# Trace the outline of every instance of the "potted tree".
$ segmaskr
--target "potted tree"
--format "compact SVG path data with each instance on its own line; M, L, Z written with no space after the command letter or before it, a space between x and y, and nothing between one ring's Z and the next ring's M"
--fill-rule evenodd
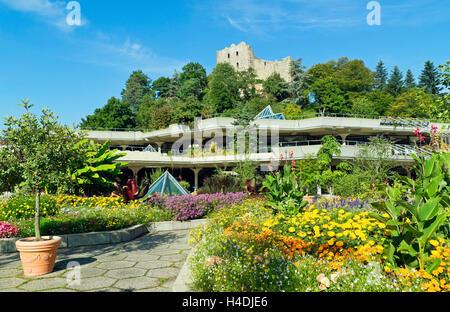
M80 157L76 142L79 141L80 136L72 129L57 122L57 117L47 109L43 109L40 118L30 112L32 105L25 99L22 106L27 111L20 118L12 117L6 118L2 136L5 140L7 159L12 165L17 166L20 173L21 186L26 192L31 193L35 196L35 237L23 239L16 242L16 246L20 254L25 277L33 277L47 274L53 271L58 250L62 241L61 237L51 236L41 236L40 223L40 203L41 189L56 189L59 183L67 182L70 178L68 174L71 164Z

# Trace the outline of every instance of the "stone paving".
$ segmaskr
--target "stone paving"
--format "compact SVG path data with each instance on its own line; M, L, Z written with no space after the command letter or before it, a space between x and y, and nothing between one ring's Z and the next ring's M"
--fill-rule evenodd
M118 244L83 247L59 250L54 272L38 278L25 278L21 266L19 253L9 254L0 254L0 292L170 292L173 284L192 248L188 245L189 231L183 231L172 231L149 234L130 242ZM79 262L81 278L79 283L71 282L70 276L74 276L76 269L66 268L71 261Z

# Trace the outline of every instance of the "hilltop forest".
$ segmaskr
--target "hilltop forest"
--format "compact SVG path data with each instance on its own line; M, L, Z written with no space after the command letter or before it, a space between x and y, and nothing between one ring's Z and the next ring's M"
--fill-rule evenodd
M245 71L235 71L233 67L226 63L218 64L208 76L202 64L193 62L189 63L171 77L159 77L155 81L140 70L134 71L126 82L120 98L111 97L104 106L81 120L80 129L135 129L156 130L165 128L174 123L192 124L195 117L209 118L217 116L224 116L240 118L252 118L270 104L275 113L283 113L287 119L298 119L318 113L375 116L386 116L449 121L450 96L447 92L450 85L450 61L443 65L436 66L430 61L426 62L420 76L416 78L410 69L404 73L396 66L389 70L381 59L374 71L368 68L361 59L352 60L344 57L306 68L300 58L293 62L291 69L292 81L288 83L281 78L279 74L274 74L263 81L258 79L253 69Z

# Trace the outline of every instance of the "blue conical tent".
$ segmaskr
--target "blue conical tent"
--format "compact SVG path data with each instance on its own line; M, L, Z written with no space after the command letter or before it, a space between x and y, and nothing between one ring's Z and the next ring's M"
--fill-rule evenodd
M163 196L173 196L186 195L190 193L181 186L179 182L167 171L150 186L149 190L142 200L146 200L151 196L156 193L158 193Z
M156 153L157 151L152 145L148 145L144 150L144 152L149 152Z
M269 105L261 112L254 118L257 119L272 119L285 120L285 116L282 114L274 114L272 109L270 105Z

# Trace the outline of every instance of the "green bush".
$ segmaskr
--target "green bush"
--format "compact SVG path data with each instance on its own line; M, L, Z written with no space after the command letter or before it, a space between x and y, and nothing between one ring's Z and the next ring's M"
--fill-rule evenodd
M266 175L266 179L263 183L263 188L267 190L265 194L269 204L272 206L273 212L275 214L281 213L286 215L293 216L297 214L305 208L308 203L307 201L303 200L304 195L303 190L303 184L296 174L294 169L289 165L284 165L283 172L279 171L274 174Z
M35 214L35 196L29 195L19 194L0 202L0 220L24 219L33 218ZM42 195L40 200L41 208L41 216L44 217L55 216L60 212L60 208L55 198L51 196L47 195Z
M229 227L232 223L240 218L249 214L257 218L270 215L270 210L266 208L266 201L263 199L252 198L246 200L240 204L236 204L230 207L225 207L211 214L210 216L213 220L213 223L219 224L223 228Z
M227 174L218 174L210 177L207 177L204 181L204 186L199 189L198 192L200 194L207 194L224 193L222 194L231 193L236 193L244 191L241 186L239 178L235 176Z
M152 222L167 221L173 218L167 211L147 206L143 206L135 209L127 209L129 208L106 210L102 209L86 210L82 210L74 213L62 214L52 217L45 217L41 219L41 231L42 235L59 235L98 232L118 230L141 224L146 224ZM21 219L13 223L19 227L19 237L32 237L35 235L34 230L34 219L25 220Z

